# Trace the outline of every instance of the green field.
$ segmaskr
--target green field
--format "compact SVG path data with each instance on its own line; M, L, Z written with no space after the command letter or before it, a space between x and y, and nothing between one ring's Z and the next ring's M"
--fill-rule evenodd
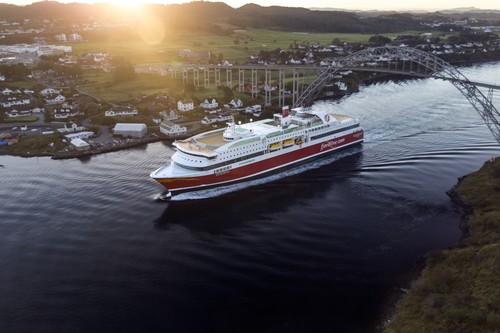
M189 49L193 51L210 51L215 54L222 54L224 59L234 62L242 63L248 60L250 55L256 54L261 50L288 49L292 43L321 43L328 46L335 38L343 42L358 42L363 43L367 41L371 35L367 34L316 33L300 33L251 29L238 31L230 36L222 36L206 33L167 33L162 41L154 45L140 41L130 41L120 40L97 43L72 43L73 52L77 53L92 52L105 52L110 54L122 56L130 60L134 64L176 62L175 57L180 49ZM236 45L235 40L240 41Z
M134 99L140 94L144 94L149 95L159 93L167 93L167 78L155 75L137 75L135 79L119 83L114 83L112 74L102 73L92 73L85 76L86 80L90 82L90 84L82 85L79 87L84 91L105 101L113 102L117 102Z
M85 42L71 44L75 53L93 52L97 51L122 56L128 59L134 64L159 63L176 63L179 50L184 49L189 49L193 51L209 51L216 55L222 54L224 59L234 63L245 63L252 54L256 55L260 50L288 49L292 43L320 43L324 45L329 45L335 40L350 43L366 43L373 34L345 33L323 33L289 32L254 29L236 30L231 36L223 36L207 33L167 32L162 40L153 44L145 41L117 39L99 43ZM403 32L383 35L392 39L402 34L418 34L422 32ZM441 32L435 32L432 36L438 36L443 39L448 37ZM238 45L234 41L238 39Z
M38 118L36 115L33 115L29 116L12 118L7 118L7 117L1 121L0 122L5 123L9 123L28 122L34 122L38 120Z

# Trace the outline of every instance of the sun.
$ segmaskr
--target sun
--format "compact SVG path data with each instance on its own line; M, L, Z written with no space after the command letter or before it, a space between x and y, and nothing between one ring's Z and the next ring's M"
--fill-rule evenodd
M143 4L147 4L148 2L149 1L131 0L105 0L107 1L103 1L114 5L120 7L130 9L139 9Z

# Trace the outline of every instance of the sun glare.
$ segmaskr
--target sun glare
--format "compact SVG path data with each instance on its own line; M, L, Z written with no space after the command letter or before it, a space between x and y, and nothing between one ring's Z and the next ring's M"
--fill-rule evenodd
M143 4L142 1L132 0L107 0L106 2L112 3L114 5L125 8L132 9L137 9Z

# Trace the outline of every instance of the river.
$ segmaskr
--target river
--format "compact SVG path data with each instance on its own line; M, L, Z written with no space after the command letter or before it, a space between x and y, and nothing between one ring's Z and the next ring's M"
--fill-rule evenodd
M61 160L0 156L0 243L0 332L371 332L389 295L400 287L401 278L414 266L417 259L428 251L453 246L462 235L458 227L460 212L445 194L461 176L476 170L490 157L500 155L499 146L472 106L449 82L431 79L372 84L339 101L320 101L317 106L361 118L367 141L362 145L269 178L216 191L183 195L168 204L153 199L163 188L148 177L149 173L166 161L173 151L163 143L81 159ZM473 81L499 83L500 62L460 69ZM499 108L500 96L496 92L493 103Z

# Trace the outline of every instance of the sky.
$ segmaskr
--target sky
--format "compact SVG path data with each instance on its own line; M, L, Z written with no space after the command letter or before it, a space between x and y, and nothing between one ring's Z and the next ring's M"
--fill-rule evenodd
M366 0L309 0L305 2L302 0L220 0L230 6L236 8L248 3L254 3L265 7L275 5L280 6L313 8L311 7L330 8L336 8L352 10L358 9L363 10L425 10L432 11L444 9L450 9L462 7L473 7L481 9L495 9L500 10L500 0L425 0L413 1L391 0L380 1ZM120 4L126 6L143 4L148 3L165 3L163 4L191 2L188 0L96 0L60 0L58 1L63 3L74 2L88 3L103 2L108 2ZM19 5L25 5L38 1L28 0L0 0L0 3L7 3Z

